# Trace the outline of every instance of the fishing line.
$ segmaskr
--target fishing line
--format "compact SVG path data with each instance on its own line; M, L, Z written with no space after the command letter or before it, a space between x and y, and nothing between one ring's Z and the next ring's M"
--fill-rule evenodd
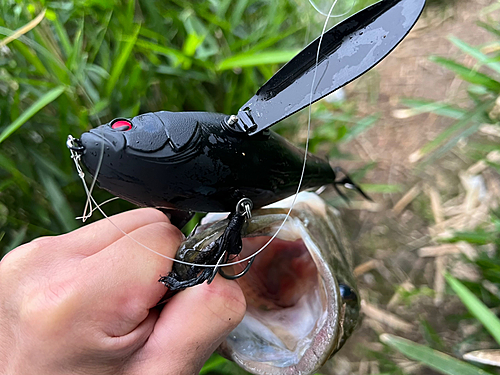
M96 210L92 208L90 198L92 197L92 193L96 183L98 174L99 174L102 164L104 155L104 142L101 142L101 150L99 159L95 174L91 184L90 191L88 191L87 198L82 217L82 222L84 222L89 218L91 217L93 212ZM90 210L88 214L86 214L88 208ZM102 205L106 203L106 202L102 203L100 204ZM95 199L94 202L95 204Z
M156 251L141 243L135 239L116 225L106 213L100 207L108 201L99 204L97 203L90 193L85 181L85 176L83 171L79 163L80 156L70 149L71 157L74 161L80 178L83 184L86 193L89 200L96 206L90 213L91 216L93 211L98 210L115 228L127 237L142 247L155 254L170 260L184 264L189 265L193 265L192 263L184 262L167 256ZM107 201L113 200L114 199L118 199L118 197L115 197Z
M313 0L308 0L312 7L319 13L324 16L328 18L335 18L339 17L344 16L350 12L353 9L354 5L354 1L350 3L352 4L350 6L344 13L338 14L331 14L331 9L330 12L328 14L319 9L319 8Z
M84 216L76 217L77 220L82 220L83 222L92 216L93 212L97 211L97 207L93 207L87 216ZM119 197L112 197L97 205L100 207L104 206L106 204L111 202L112 201L120 199Z
M307 136L301 174L296 192L293 198L292 203L284 219L272 237L258 250L252 254L238 261L212 265L187 262L167 256L156 251L141 243L117 226L109 216L102 210L101 206L109 201L98 204L91 194L95 185L103 161L104 151L104 142L101 142L101 150L99 162L90 189L86 185L83 173L79 164L79 158L74 156L72 151L72 157L74 160L85 190L87 194L87 200L82 218L88 219L94 211L98 210L110 223L126 237L130 239L140 246L153 253L167 259L180 264L205 268L216 268L224 266L230 266L239 264L250 260L263 251L275 239L286 223L294 207L303 182L307 160L309 145L311 126L311 110L314 90L314 86L316 82L317 68L319 61L319 56L323 38L329 20L332 16L333 9L339 0L334 0L327 15L319 40L313 77L311 82L310 99L308 110ZM86 214L87 206L93 203L96 207L90 210L89 214ZM313 4L313 6L319 13L323 14Z

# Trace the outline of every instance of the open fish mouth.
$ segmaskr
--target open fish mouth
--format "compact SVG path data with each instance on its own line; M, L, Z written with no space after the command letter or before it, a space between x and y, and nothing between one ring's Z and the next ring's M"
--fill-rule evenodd
M313 193L300 193L291 215L274 241L256 258L249 272L237 281L244 292L247 304L247 310L244 319L230 334L219 348L221 354L233 360L246 370L255 374L311 374L323 365L344 343L356 326L359 312L359 304L350 258L352 254L345 237L338 212ZM267 242L280 226L288 211L289 200L285 200L254 212L246 231L240 258L251 255ZM198 230L197 234L207 233L211 221L220 215L209 215ZM238 273L245 265L237 265L232 272Z

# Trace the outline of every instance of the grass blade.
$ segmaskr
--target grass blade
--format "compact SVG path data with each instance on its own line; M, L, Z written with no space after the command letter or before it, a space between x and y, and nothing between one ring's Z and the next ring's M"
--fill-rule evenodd
M283 63L287 62L297 54L300 50L273 50L264 52L250 54L246 53L234 55L224 60L217 65L217 70L221 71L235 68L250 67L261 65Z
M203 42L205 38L203 35L199 35L196 33L189 33L184 43L183 48L183 53L187 56L192 57L195 55L196 51L198 48Z
M77 224L75 218L75 216L71 209L69 204L54 178L47 173L39 169L38 173L41 181L47 193L50 202L54 212L60 223L64 231L68 232L77 228Z
M142 39L138 39L136 43L137 46L155 53L163 55L167 57L171 60L172 64L175 65L182 64L187 61L190 61L188 57L183 54L182 52L170 47L164 46Z
M459 48L465 53L471 56L476 59L480 63L489 67L498 73L500 73L500 63L494 62L491 58L484 54L478 49L469 45L461 40L455 37L449 37L449 40Z
M203 375L208 374L215 370L221 365L227 361L226 359L218 355L214 354L210 358L204 365L199 374L199 375Z
M404 105L410 107L409 109L404 109L397 112L400 115L396 118L408 118L423 113L428 113L430 112L438 115L447 117L455 119L460 119L467 111L457 107L452 106L446 103L412 99L403 99L399 102Z
M58 86L45 94L41 97L34 103L25 111L12 123L5 128L0 135L0 144L25 123L34 115L47 105L59 97L65 90L64 86Z
M347 133L343 138L338 141L341 143L345 143L350 141L373 126L377 122L381 115L377 114L375 115L368 116L359 120L354 126L349 129Z
M417 361L443 374L450 375L486 375L490 373L443 353L403 338L387 334L382 334L379 339L385 344L397 350L409 358Z
M23 44L23 42L19 40L12 41L11 47L15 48L26 60L33 67L34 67L36 72L42 76L49 76L49 74L42 62L38 57L27 45Z
M47 13L47 18L51 21L54 26L55 31L58 37L66 57L70 54L72 49L70 41L66 30L61 23L56 12L49 10Z
M78 25L77 29L75 33L73 45L69 54L68 53L68 58L66 64L70 71L76 71L79 63L82 63L83 60L81 55L82 51L83 36L84 28L84 23L83 18L78 21Z
M33 19L33 20L29 22L24 26L20 28L15 31L10 35L0 41L0 48L4 47L5 46L12 41L27 33L29 31L38 25L43 19L45 17L46 9L43 9L38 16Z
M432 163L441 157L453 148L462 139L466 139L471 136L479 130L481 123L475 122L469 127L459 133L452 138L433 153L429 157L422 165L428 165Z
M494 26L484 22L479 21L477 24L479 26L493 34L498 37L500 37L500 30L494 27Z
M431 56L430 60L439 64L454 72L464 80L470 83L479 85L483 86L496 93L500 92L500 82L497 81L491 78L487 75L476 71L458 63L452 60L434 56Z
M470 122L483 115L484 111L492 104L492 101L488 101L478 106L472 111L467 112L462 118L453 125L442 132L430 142L423 146L420 150L421 155L424 156L434 150L454 133L466 127L470 127L469 124Z
M119 53L118 57L114 63L109 79L106 86L106 96L110 96L118 80L129 57L136 42L140 29L140 24L134 32L130 38L126 41L124 46Z
M23 243L27 232L28 226L26 225L21 227L18 231L16 231L11 240L7 245L5 249L5 253L6 253L15 248Z
M496 341L496 342L500 344L500 321L497 316L460 282L449 274L445 274L445 277L448 283L467 308L483 325L491 334Z
M385 194L394 193L398 193L403 191L403 189L401 185L391 184L362 184L362 189L368 193L387 193Z

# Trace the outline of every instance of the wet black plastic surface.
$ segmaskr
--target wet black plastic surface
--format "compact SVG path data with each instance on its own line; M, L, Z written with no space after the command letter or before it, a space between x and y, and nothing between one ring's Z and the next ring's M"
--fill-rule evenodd
M114 130L108 123L81 135L81 141L85 149L81 160L93 176L103 150L102 165L97 179L99 186L118 196L141 206L158 207L201 212L234 211L239 200L245 197L252 199L255 209L292 195L296 191L301 175L304 151L273 132L251 136L230 130L223 124L228 115L199 112L158 112L139 116L131 119L132 129L127 131ZM302 189L333 183L336 175L327 161L309 153L306 166Z
M254 134L269 127L327 95L355 79L373 67L392 51L404 38L416 22L422 11L426 0L383 0L350 17L329 30L321 37L315 40L285 65L267 82L262 86L254 96L241 107L238 113L239 125L249 134ZM321 42L317 66L318 45ZM314 89L310 88L314 78Z

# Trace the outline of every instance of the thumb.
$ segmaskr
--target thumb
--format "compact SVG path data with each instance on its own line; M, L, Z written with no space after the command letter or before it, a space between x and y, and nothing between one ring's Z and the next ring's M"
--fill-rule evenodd
M143 373L163 375L168 374L198 374L204 363L220 344L223 340L242 320L246 310L246 303L242 292L237 282L224 279L218 275L210 285L204 284L184 290L173 297L164 307L147 342L141 351L143 358L140 362L148 368Z

